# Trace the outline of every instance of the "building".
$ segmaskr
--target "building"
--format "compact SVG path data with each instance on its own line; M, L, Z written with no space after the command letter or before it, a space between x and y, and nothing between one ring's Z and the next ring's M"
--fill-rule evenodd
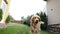
M14 20L13 23L23 24L25 22L22 20Z
M43 0L47 2L47 8L48 20L48 25L50 25L51 29L49 29L56 32L60 32L60 3L59 5L60 1L60 0Z
M60 3L59 5L60 1L60 0L45 0L47 3L47 9L48 13L47 11L48 15L48 25L53 24L60 24Z

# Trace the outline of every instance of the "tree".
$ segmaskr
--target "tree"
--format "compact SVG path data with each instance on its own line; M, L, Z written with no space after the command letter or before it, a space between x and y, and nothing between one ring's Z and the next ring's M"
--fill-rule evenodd
M2 18L2 9L0 9L0 22Z
M9 14L8 17L7 17L5 22L8 23L13 21L13 19Z
M40 16L39 12L38 14L37 12L36 15Z
M41 12L40 17L41 17L41 21L45 22L43 23L45 24L41 24L41 29L46 30L47 28L47 19L46 14Z
M44 24L41 24L41 29L46 30L47 28L47 21L48 21L45 13L41 12L42 13L36 13L36 15L40 16L42 22L43 20Z
M27 16L26 20L24 17L24 24L30 26L30 20L31 16Z
M24 16L23 15L21 18L24 22L25 20Z

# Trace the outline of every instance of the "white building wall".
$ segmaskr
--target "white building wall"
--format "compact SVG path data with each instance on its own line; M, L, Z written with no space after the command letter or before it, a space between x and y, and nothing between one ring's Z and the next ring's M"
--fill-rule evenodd
M53 24L59 24L60 22L60 0L48 0L47 3L47 7L48 13L47 11L48 15L48 25Z

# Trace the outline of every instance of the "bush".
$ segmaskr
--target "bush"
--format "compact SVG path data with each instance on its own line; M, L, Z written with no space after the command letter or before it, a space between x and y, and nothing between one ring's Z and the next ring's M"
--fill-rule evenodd
M7 17L5 22L7 23L12 22L13 22L13 19L9 14L8 17Z
M25 24L29 26L30 26L30 22L31 16L29 16L25 19L24 24Z
M2 9L0 9L0 22L2 18Z
M8 23L10 20L10 16L7 17L5 22Z

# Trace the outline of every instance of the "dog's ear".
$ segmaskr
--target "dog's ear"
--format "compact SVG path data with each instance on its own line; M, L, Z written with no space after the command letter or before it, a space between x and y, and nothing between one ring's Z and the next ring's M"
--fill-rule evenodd
M39 16L39 21L40 23L41 19Z
M33 19L31 17L30 22L31 27L33 24Z
M32 17L32 22L34 22L34 19Z
M41 20L42 19L39 19L39 23Z
M32 17L30 21L32 24L34 21Z

